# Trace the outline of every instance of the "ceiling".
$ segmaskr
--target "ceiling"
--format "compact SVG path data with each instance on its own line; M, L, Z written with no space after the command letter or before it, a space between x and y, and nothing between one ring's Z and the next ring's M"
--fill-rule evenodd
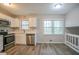
M79 4L77 3L63 3L63 7L59 9L54 9L53 6L54 3L15 3L10 6L5 5L1 4L0 5L0 6L6 10L7 10L13 14L16 15L22 15L35 14L65 14L69 12L71 10L79 6Z

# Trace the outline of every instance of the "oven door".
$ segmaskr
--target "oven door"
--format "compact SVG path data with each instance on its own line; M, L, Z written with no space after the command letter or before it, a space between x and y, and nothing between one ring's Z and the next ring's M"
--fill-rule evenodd
M6 35L4 41L4 45L8 44L14 41L15 41L15 39L14 35Z

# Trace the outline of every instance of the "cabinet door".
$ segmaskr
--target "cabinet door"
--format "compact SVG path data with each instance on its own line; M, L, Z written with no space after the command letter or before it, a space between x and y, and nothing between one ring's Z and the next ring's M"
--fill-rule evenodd
M36 18L29 18L29 23L30 27L36 27Z
M18 19L12 19L11 22L11 27L20 27L20 24Z
M15 34L15 44L26 44L26 36L23 32L23 34Z

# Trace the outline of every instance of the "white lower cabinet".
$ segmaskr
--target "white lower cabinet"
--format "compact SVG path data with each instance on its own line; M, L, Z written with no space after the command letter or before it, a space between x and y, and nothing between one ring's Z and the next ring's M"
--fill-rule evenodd
M4 50L3 49L3 35L0 35L0 51Z
M18 44L26 44L26 37L24 33L23 34L19 33L20 34L15 34L15 43Z

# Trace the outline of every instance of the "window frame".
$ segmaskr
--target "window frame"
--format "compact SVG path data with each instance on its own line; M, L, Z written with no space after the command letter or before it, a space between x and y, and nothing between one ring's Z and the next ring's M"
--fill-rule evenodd
M29 29L29 20L21 20L21 29L24 30L28 30ZM23 27L22 22L23 21L28 21L28 26L27 24L28 28L28 29L22 29L22 25Z
M63 20L43 20L43 34L46 35L61 35L65 34L65 23L64 25L65 21ZM51 28L49 27L44 27L44 21L51 21L52 23L52 27L53 31L52 29L52 34L45 34L44 32L44 28ZM54 27L54 21L63 21L63 26L61 27ZM55 28L63 28L63 33L61 34L55 34L54 29Z

